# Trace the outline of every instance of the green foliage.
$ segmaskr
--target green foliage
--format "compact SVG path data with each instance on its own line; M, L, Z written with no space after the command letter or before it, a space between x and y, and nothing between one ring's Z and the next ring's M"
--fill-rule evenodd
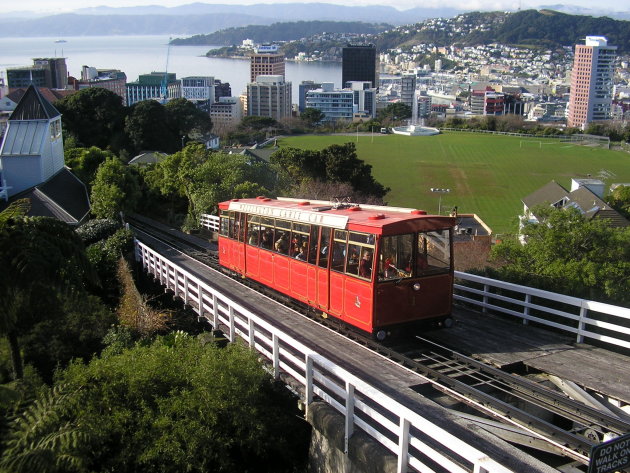
M85 245L89 245L113 235L117 230L121 228L121 223L114 219L92 219L82 225L75 230Z
M300 114L300 118L306 122L310 126L315 126L325 118L325 113L318 109L312 108L307 108Z
M179 149L181 145L181 137L172 130L168 124L167 112L164 106L154 100L146 100L137 103L132 106L128 115L125 121L125 132L133 149L134 154L149 150L170 153Z
M104 151L99 148L93 146L89 148L66 148L64 155L66 164L79 179L86 184L89 188L95 177L98 167L108 158L114 158L114 155L108 151Z
M194 132L199 135L203 135L211 131L212 127L212 122L208 114L196 107L194 103L184 98L179 98L168 102L165 107L168 125L171 130L175 133L177 137L187 136Z
M623 215L630 220L630 186L622 186L617 187L608 198L608 202L612 207Z
M345 143L341 145L334 144L320 151L306 150L295 148L282 148L271 156L271 162L277 166L279 172L286 174L289 182L293 182L296 187L301 186L304 181L310 180L340 183L347 182L352 186L353 190L364 195L378 198L382 198L389 190L375 180L371 173L372 166L357 158L355 143Z
M125 165L116 158L108 158L105 162L100 165L97 171L92 188L91 196L92 208L92 212L96 218L102 219L106 218L112 219L117 217L120 211L133 211L140 197L140 187L136 171L132 168Z
M55 103L55 107L61 112L64 132L75 137L79 146L88 147L97 147L103 149L111 149L116 152L120 150L120 145L126 111L120 96L104 88L88 88L79 91L62 99Z
M234 344L222 350L211 344L202 345L198 340L177 331L150 344L116 352L112 351L86 365L75 363L67 371L59 373L59 383L73 394L69 402L70 421L85 428L86 438L83 459L89 470L95 472L118 471L155 472L223 472L294 471L305 460L309 437L308 425L299 419L294 400L285 388L274 384L260 366L255 354L244 348Z
M522 245L514 240L508 240L494 247L492 251L492 257L499 265L498 278L536 286L549 290L585 298L626 305L630 302L630 228L610 228L601 219L586 220L576 208L559 209L543 206L532 209L540 223L527 223L521 230L528 244Z
M52 473L81 472L85 471L85 463L80 451L82 445L86 443L88 439L84 430L80 428L77 424L67 420L68 408L68 401L71 394L64 390L64 386L59 386L47 391L11 423L8 435L3 442L4 452L0 462L0 471L20 473Z
M243 27L234 27L221 30L205 35L195 35L189 38L180 38L172 40L171 44L180 45L189 44L202 45L230 45L241 44L244 39L251 39L255 42L261 44L282 41L292 41L322 33L345 33L368 34L377 33L386 29L388 25L381 25L359 22L327 21L299 21L297 22L281 22L270 25L251 25Z
M395 121L407 119L411 118L412 113L412 109L407 105L401 102L396 102L391 104L390 104L378 113L378 118L381 120L388 118Z
M182 151L169 156L163 161L145 173L145 181L150 189L157 190L165 196L171 195L185 197L188 203L187 224L192 228L197 227L200 215L204 213L210 213L216 210L218 202L232 198L238 193L240 197L253 197L264 193L274 185L274 176L266 163L250 162L245 156L211 152L198 143L191 143Z

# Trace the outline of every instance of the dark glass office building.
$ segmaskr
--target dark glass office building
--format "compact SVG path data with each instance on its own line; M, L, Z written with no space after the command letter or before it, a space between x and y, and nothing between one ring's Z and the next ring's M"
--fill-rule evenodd
M373 87L378 88L376 49L374 44L355 44L351 43L342 49L342 88L346 86L347 82L352 81L370 81Z

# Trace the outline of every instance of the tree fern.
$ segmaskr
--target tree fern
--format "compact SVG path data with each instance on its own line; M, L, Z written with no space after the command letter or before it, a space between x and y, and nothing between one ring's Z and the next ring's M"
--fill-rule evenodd
M46 392L35 401L20 415L11 422L6 440L4 442L4 454L0 462L0 470L15 473L27 472L34 473L79 472L86 471L85 459L81 453L88 440L88 434L69 418L68 400L73 394L64 391L64 386L58 386Z

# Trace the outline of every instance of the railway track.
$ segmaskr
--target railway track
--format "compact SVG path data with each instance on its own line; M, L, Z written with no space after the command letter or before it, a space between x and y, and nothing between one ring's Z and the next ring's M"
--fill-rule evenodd
M419 336L408 338L395 345L384 345L358 333L332 319L323 319L319 312L300 303L293 302L291 307L394 362L419 375L427 382L419 384L418 392L476 422L496 422L516 430L517 435L512 434L508 440L568 458L587 465L591 448L610 438L630 432L630 421L605 411L597 409L569 397L562 392L520 375L509 373L481 362ZM137 229L166 242L192 257L216 269L225 270L219 266L216 254L209 254L206 247L194 245L189 239L181 238L162 226L156 226L144 219L129 216L125 219ZM239 282L261 289L257 284L239 278ZM275 298L287 303L287 297L279 296ZM278 295L274 292L267 290L265 295ZM525 439L519 442L515 437Z

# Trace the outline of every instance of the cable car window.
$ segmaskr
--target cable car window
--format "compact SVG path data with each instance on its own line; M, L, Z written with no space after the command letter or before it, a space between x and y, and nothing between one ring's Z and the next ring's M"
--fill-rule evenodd
M310 225L297 223L293 222L292 226L291 241L289 251L290 256L301 260L306 261L308 256L308 252Z
M310 244L308 252L308 257L307 262L311 264L316 264L318 249L318 243L320 227L315 225L311 225L310 234Z
M289 221L276 219L275 222L275 227L286 231L290 231L291 229L291 222Z
M219 231L220 235L225 237L229 237L230 216L231 212L227 211L221 211L220 218L220 229Z
M449 229L425 232L419 232L418 237L418 255L416 265L416 273L419 275L447 272L451 270L451 233Z
M404 235L386 236L381 239L380 253L378 261L379 265L378 271L379 281L398 280L396 279L408 278L412 276L412 271L414 243L414 234L402 234Z
M328 262L330 251L330 239L331 229L323 227L321 230L320 240L319 247L319 253L318 266L324 268L328 267Z
M248 231L248 244L254 246L258 246L260 243L260 236L261 232L260 221L260 216L251 215L249 216Z
M331 269L335 271L344 272L344 266L346 253L347 237L348 232L344 230L334 230L334 241L332 247L332 256Z
M245 228L246 230L245 224L245 220L246 214L244 213L237 212L235 213L233 238L241 242L245 242L245 233L246 235Z
M270 250L273 248L274 230L273 226L274 222L272 218L262 218L261 220L260 247L266 249Z
M374 248L375 235L355 232L348 232L348 240L349 240L346 257L346 267L345 272L350 275L368 279L371 279Z

